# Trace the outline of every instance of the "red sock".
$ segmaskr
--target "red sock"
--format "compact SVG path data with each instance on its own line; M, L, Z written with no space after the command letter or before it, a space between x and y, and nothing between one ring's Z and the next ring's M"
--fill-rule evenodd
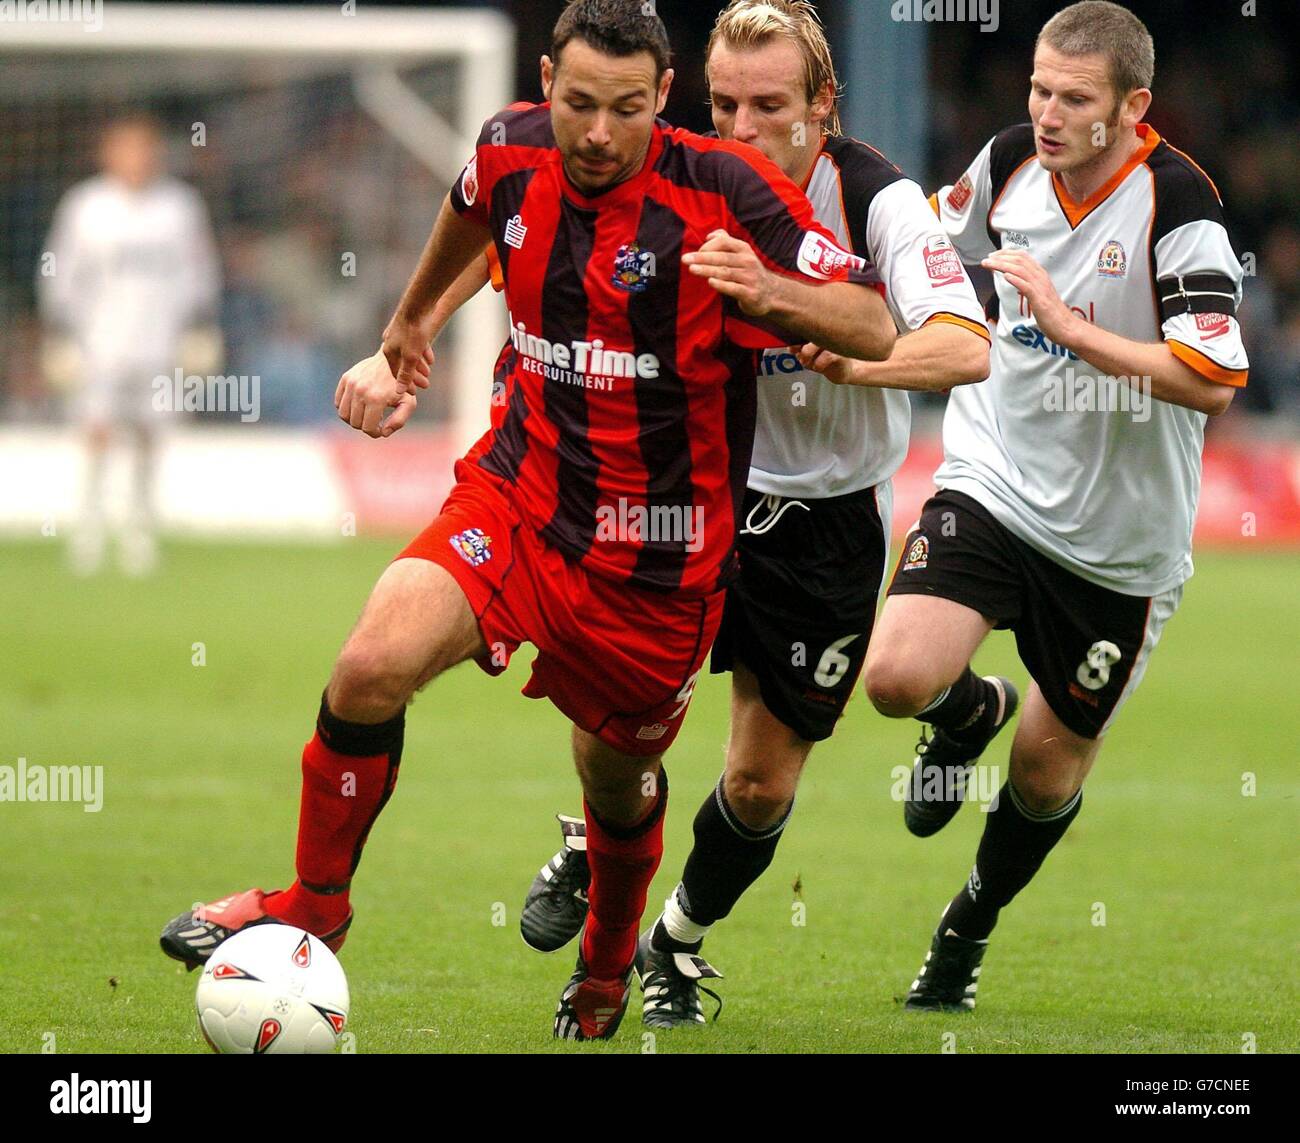
M584 799L584 810L587 826L587 859L592 874L588 892L589 910L582 950L590 975L604 980L622 976L634 958L639 926L646 904L648 889L661 860L663 849L663 823L668 793L666 775L661 773L658 798L648 817L632 831L617 831L617 836L599 822Z
M339 926L349 914L349 888L371 827L391 794L398 776L404 729L404 710L387 722L371 726L347 722L334 716L323 699L315 735L305 746L302 759L303 780L296 859L297 881L286 891L268 895L263 905L268 914L320 934Z

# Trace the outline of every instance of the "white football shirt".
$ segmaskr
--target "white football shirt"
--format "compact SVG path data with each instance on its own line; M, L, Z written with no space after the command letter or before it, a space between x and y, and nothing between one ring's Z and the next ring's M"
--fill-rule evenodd
M170 374L177 366L177 341L188 326L202 318L215 316L220 284L218 262L207 213L197 190L176 179L164 176L137 190L105 176L96 176L69 189L58 206L45 250L53 254L52 273L37 278L45 318L69 331L83 353L88 384L138 384L146 398L154 374Z
M953 390L944 420L944 458L935 483L971 496L1020 539L1085 579L1123 593L1150 597L1182 583L1192 573L1191 538L1200 486L1205 414L1161 401L1110 380L1042 333L1022 296L1000 275L995 275L997 320L989 380ZM1214 382L1244 386L1249 366L1235 316L1244 275L1225 228L1220 197L1208 175L1146 125L1139 125L1140 147L1119 172L1089 200L1075 204L1061 182L1036 161L1032 125L1009 128L989 142L960 180L931 200L963 260L974 265L999 248L1024 250L1047 270L1061 299L1089 321L1135 342L1165 342L1180 359Z
M887 302L900 332L915 330L932 321L953 322L988 338L983 314L967 274L919 186L873 148L849 137L826 137L805 189L816 217L845 247L871 261L885 285ZM763 352L758 381L758 416L748 487L763 493L804 500L851 494L889 480L906 457L910 428L910 403L905 391L835 385L820 374L803 369L795 355L786 348Z

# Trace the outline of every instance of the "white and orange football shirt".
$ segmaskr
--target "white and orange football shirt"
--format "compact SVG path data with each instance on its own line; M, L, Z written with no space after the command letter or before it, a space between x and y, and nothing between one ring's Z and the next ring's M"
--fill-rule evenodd
M1026 299L1000 275L996 275L996 296L989 315L996 323L989 380L953 390L944 421L945 460L935 475L938 486L969 494L1020 539L1085 579L1126 594L1153 597L1182 583L1192 573L1191 538L1199 493L1205 414L1151 398L1120 379L1109 379L1039 330ZM1031 124L1007 128L988 143L962 177L930 200L963 261L973 265L997 250L1024 250L1047 270L1060 297L1085 319L1123 337L1148 344L1163 340L1178 358L1212 381L1244 386L1249 366L1236 316L1244 273L1230 242L1217 189L1201 168L1144 124L1139 126L1140 146L1115 176L1085 202L1073 202L1060 179L1039 165Z

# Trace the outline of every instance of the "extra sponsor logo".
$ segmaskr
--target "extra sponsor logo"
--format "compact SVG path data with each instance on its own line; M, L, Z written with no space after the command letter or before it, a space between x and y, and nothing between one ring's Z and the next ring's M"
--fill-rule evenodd
M839 279L847 269L861 270L866 268L866 260L844 250L815 231L810 231L806 234L798 255L797 263L800 270L811 277L827 280Z
M1212 313L1199 313L1194 315L1197 328L1202 342L1207 342L1226 335L1230 332L1230 316L1226 314Z
M902 569L904 572L924 569L928 566L929 542L927 537L923 535L916 537L908 549Z
M928 239L924 251L924 256L927 273L931 281L932 289L963 282L965 276L960 259L950 240L945 235L935 234Z
M1115 240L1109 240L1103 247L1097 261L1097 270L1099 275L1103 277L1122 279L1126 277L1128 268L1127 256L1121 243Z
M1025 250L1029 249L1031 245L1029 237L1024 233L1013 230L1005 230L1002 232L1003 248L1023 249Z
M1080 358L1072 351L1048 338L1039 327L1020 324L1011 329L1011 337L1023 346L1056 357L1062 357L1075 362Z
M472 206L478 197L479 185L477 166L477 155L475 155L467 165L462 175L461 184L461 192L466 205Z
M452 536L449 541L452 548L472 566L479 566L492 558L492 540L481 529L471 528Z
M630 293L640 293L645 291L656 274L656 264L654 252L642 250L638 243L621 246L615 257L614 269L612 281L616 287Z
M657 740L663 737L667 732L669 728L666 724L657 721L656 723L640 727L635 736L640 740Z
M1056 343L1045 335L1037 326L1021 323L1010 329L1010 336L1022 346L1055 357L1059 357L1074 361L1079 360L1079 356L1063 345ZM1091 324L1097 324L1095 301L1089 300L1086 309L1067 303L1070 310L1079 317ZM1018 310L1021 316L1027 319L1032 319L1033 315L1032 307L1021 293L1018 297Z
M952 210L959 213L963 212L973 196L973 183L969 173L965 173L951 189L947 197L947 203Z
M771 377L779 373L788 375L803 372L804 368L797 356L787 350L768 350L763 353L759 370L759 376Z

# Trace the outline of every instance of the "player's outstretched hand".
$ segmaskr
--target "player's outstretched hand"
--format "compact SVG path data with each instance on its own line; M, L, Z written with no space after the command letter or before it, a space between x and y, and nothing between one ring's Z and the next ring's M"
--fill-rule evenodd
M415 404L414 394L403 391L392 371L383 349L353 366L344 373L336 389L334 401L339 417L351 426L374 438L390 435L408 421ZM389 407L395 410L387 425L382 424L384 415Z
M685 254L682 260L692 274L707 278L710 286L723 295L735 299L743 312L752 317L763 317L773 308L774 277L748 244L722 230L714 230L698 251Z
M813 343L808 343L801 346L792 348L804 368L820 373L834 384L853 384L855 368L852 360L826 350Z

